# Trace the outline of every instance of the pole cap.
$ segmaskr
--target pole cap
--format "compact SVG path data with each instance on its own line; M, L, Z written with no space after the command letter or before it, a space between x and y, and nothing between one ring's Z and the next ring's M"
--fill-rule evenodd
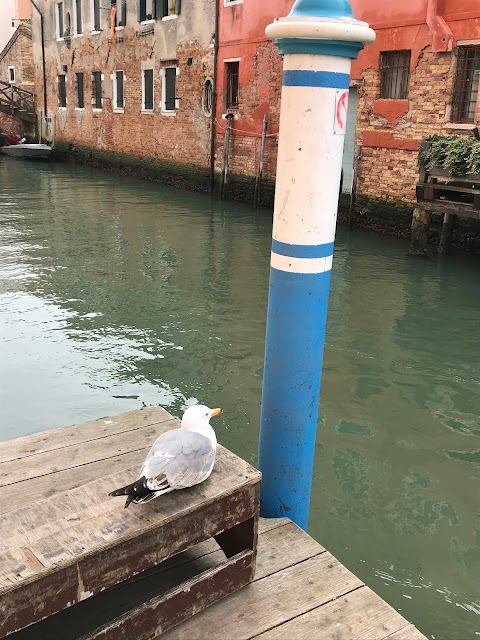
M278 19L268 25L265 32L268 39L274 40L282 54L302 54L325 55L350 58L356 58L364 45L375 41L375 33L366 22L355 20L348 0L296 0L289 15Z
M351 6L348 0L296 0L289 15L289 16L306 17L319 17L319 16L331 18L354 18Z

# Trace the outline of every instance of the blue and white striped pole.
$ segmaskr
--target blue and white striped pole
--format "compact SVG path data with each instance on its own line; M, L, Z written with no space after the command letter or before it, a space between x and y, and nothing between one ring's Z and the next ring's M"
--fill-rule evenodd
M351 59L356 58L365 43L374 41L375 35L366 23L355 21L348 0L297 0L289 16L276 21L265 29L267 37L275 41L284 57L274 217L259 450L259 467L263 474L261 492L261 514L265 517L287 516L305 530L308 523L322 363L345 129Z

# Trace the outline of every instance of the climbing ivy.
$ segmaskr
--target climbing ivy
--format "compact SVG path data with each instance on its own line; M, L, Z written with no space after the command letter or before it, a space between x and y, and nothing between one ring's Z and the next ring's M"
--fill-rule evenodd
M461 176L472 173L480 173L480 142L472 137L449 135L432 135L425 138L420 148L418 155L418 166L423 169L429 170L436 165L445 169L452 175L457 176Z

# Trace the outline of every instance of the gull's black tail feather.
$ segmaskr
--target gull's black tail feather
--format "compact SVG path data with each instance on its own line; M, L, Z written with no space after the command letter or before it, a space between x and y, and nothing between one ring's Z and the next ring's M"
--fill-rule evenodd
M125 509L129 506L131 502L146 502L154 497L155 492L149 489L146 485L146 477L143 476L135 482L113 491L108 494L111 496L120 496L124 495L128 496L125 505Z

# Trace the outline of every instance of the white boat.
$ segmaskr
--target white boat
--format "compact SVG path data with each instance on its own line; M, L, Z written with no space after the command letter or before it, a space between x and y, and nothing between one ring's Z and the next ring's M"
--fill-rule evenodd
M51 146L44 144L31 144L24 143L13 145L0 147L3 154L10 156L22 158L47 159L50 155L52 150Z

